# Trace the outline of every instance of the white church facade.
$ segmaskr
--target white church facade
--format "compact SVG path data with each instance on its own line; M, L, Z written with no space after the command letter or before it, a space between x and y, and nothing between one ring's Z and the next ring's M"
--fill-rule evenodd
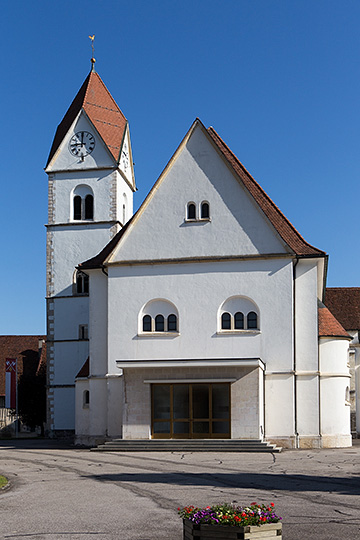
M47 252L48 290L48 428L54 435L75 430L77 443L94 444L110 438L139 439L209 438L266 440L289 448L351 446L350 411L347 398L350 384L348 357L350 336L322 303L326 283L327 255L304 240L229 149L213 128L206 128L197 118L136 214L132 216L132 197L135 187L128 123L96 72L91 71L58 128L45 172L49 173L49 214Z

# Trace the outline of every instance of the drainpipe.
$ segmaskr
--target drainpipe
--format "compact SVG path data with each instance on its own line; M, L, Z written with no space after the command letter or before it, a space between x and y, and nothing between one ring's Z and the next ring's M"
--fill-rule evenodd
M296 267L299 261L297 256L293 265L293 362L294 384L294 420L295 442L295 448L299 448L299 438L297 422L297 381L296 368L297 370L296 361Z

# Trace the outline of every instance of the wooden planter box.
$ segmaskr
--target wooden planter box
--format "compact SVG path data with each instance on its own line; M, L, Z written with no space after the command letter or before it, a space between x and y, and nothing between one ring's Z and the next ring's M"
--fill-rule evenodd
M183 540L191 540L195 539L208 540L276 540L282 540L282 522L265 524L260 526L246 526L242 527L236 526L230 527L221 525L201 524L195 524L191 521L183 518Z

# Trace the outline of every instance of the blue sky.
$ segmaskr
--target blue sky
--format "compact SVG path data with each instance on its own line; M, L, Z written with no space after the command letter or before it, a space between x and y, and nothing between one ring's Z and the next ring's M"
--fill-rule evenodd
M47 220L47 177L43 170L56 128L90 69L91 45L88 35L95 34L95 54L97 70L130 123L137 187L135 206L139 206L195 118L199 117L206 126L213 126L246 167L307 241L330 254L328 286L359 286L358 209L360 163L359 140L360 52L360 2L356 0L180 0L111 0L76 2L5 0L1 6L1 121L0 126L1 158L0 169L2 189L0 213L2 236L0 334L41 334L45 332L45 224Z

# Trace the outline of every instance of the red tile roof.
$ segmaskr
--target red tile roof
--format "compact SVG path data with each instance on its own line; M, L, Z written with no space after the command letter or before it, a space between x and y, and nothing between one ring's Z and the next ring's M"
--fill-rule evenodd
M207 131L219 150L242 181L245 187L254 199L260 208L272 224L280 236L293 252L299 256L317 256L324 257L326 253L314 247L307 243L260 186L254 179L228 147L213 128L211 126Z
M319 332L319 337L342 337L346 338L351 339L351 337L342 326L336 319L326 306L321 306L318 310Z
M35 375L39 369L44 369L46 364L46 351L45 342L46 336L28 336L4 335L0 337L0 395L5 395L5 362L7 358L16 359L18 360L18 378L20 377L24 370L32 371Z
M55 135L46 166L47 167L52 159L64 138L80 111L83 109L97 130L116 161L118 163L120 156L120 151L127 122L125 117L98 74L91 71L85 80L83 84L58 127Z
M326 288L325 297L325 304L346 330L360 330L360 287L337 287L335 288Z

